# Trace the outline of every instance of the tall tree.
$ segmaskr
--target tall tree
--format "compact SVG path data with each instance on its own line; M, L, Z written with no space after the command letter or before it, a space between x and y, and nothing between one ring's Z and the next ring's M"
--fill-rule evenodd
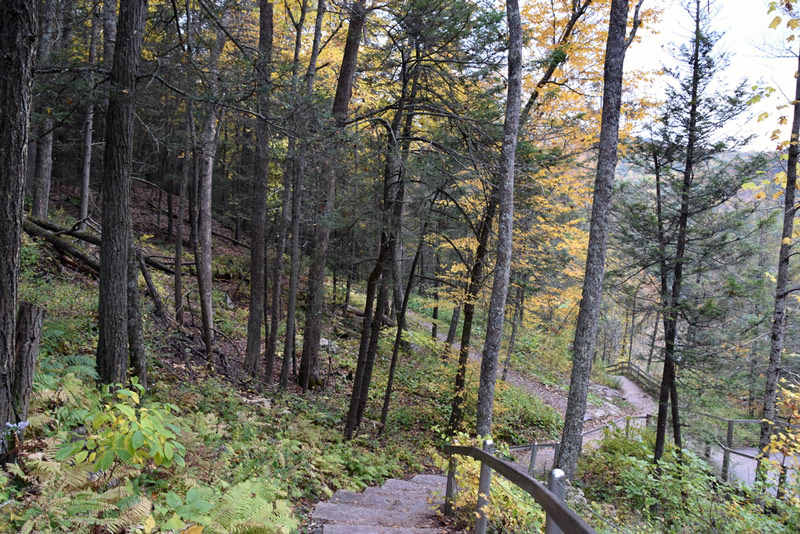
M83 153L81 169L81 183L79 213L80 229L82 230L86 227L84 222L89 213L91 170L93 147L95 114L94 95L94 87L95 81L94 70L97 59L97 52L101 26L101 16L99 2L95 0L91 8L91 31L87 63L89 68L89 73L87 77L87 81L90 87L90 99L86 106L84 122L84 132Z
M626 31L628 20L628 0L612 0L606 49L604 72L603 104L596 176L590 224L590 233L582 296L573 346L573 362L565 421L556 465L572 478L582 444L582 430L587 398L589 377L593 360L604 274L609 215L611 204L614 177L617 161L617 149L622 91L623 65L626 51L639 24L639 10L642 0L637 3L631 35L626 39Z
M251 252L251 279L250 306L247 333L247 342L245 362L245 370L252 375L257 374L258 365L261 348L261 333L265 291L265 240L267 184L269 171L269 157L270 131L268 119L271 95L271 71L273 28L273 7L271 2L260 0L260 20L259 55L256 67L256 75L258 79L258 113L256 128L257 145L252 207ZM264 377L270 381L272 367L268 364L268 374Z
M132 0L121 4L120 8L109 95L104 154L102 237L100 253L100 266L97 363L98 375L103 383L121 383L125 382L128 357L128 303L127 292L129 252L131 247L132 229L130 198L136 76L143 43L144 26L148 0Z
M37 0L9 0L0 3L0 73L0 100L3 104L0 108L0 222L4 228L0 235L0 425L17 422L12 406L12 395L16 349L15 345L20 247L22 228L23 196L26 173L28 133L30 113L32 74L36 48L36 38L38 31ZM6 444L0 441L0 451L5 452Z
M482 356L478 397L476 433L481 436L488 436L491 430L497 365L503 328L510 272L512 246L514 207L514 174L520 115L522 75L522 33L518 0L507 0L506 5L509 36L508 69L508 88L500 165L498 194L499 198L499 219L497 253L484 347Z
M797 210L796 202L797 170L800 136L800 76L796 75L796 84L791 132L788 147L788 155L786 171L786 183L784 199L782 232L779 252L769 352L769 361L766 376L765 392L763 401L762 424L759 440L759 449L763 450L769 444L776 415L777 386L781 363L781 357L784 347L786 312L786 302L790 291L788 289L789 267L793 237L794 221ZM798 72L800 72L800 51L798 57Z
M283 359L280 372L279 387L285 390L288 386L289 370L296 349L295 344L297 292L298 287L300 267L300 235L302 210L303 187L305 168L305 158L296 150L291 160L292 183L291 218L290 271L289 286L287 300L287 317ZM318 56L321 48L322 36L322 27L325 11L325 0L318 0L313 39L308 65L305 75L305 96L310 97L313 92L316 75ZM303 124L303 120L308 118L304 117L299 121Z
M487 204L479 223L475 229L476 247L468 270L470 278L465 287L463 302L463 322L451 412L447 427L449 435L454 433L462 423L464 407L466 379L466 368L470 347L476 300L482 286L482 273L486 258L491 230L499 202L498 189L491 185ZM565 50L569 48L575 36L577 24L588 10L591 0L571 1L568 10L569 16L564 23L564 27L557 30L554 43L545 60L536 65L542 69L540 76L520 113L519 128L523 128L533 114L546 87L552 82L558 69L564 65L568 58ZM455 322L457 316L454 312L454 321L451 325L448 340L455 335Z
M334 208L336 177L337 171L335 158L328 158L319 176L318 191L321 196L316 214L311 262L309 269L303 348L299 377L299 381L304 391L308 389L310 381L317 380L319 350L321 335L324 300L325 265L330 238L330 221ZM360 40L367 13L365 0L357 0L349 5L350 16L344 53L341 64L332 109L334 137L340 136L345 125L355 77ZM334 147L339 147L340 143L333 141Z

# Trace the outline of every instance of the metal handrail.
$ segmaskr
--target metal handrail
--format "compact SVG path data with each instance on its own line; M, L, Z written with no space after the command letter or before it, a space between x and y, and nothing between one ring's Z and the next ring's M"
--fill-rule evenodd
M572 534L597 534L593 529L550 490L515 463L498 458L492 454L493 444L489 439L484 444L485 450L469 446L445 445L444 450L451 455L448 471L448 478L445 502L445 513L451 513L457 490L455 483L456 463L455 456L460 455L470 457L481 462L481 480L479 484L479 496L477 509L476 534L485 534L486 516L483 509L489 494L489 480L493 469L532 497L544 510L551 522L564 532ZM564 475L560 470L554 470L560 473L551 473L551 477L557 480ZM551 528L546 532L557 532Z

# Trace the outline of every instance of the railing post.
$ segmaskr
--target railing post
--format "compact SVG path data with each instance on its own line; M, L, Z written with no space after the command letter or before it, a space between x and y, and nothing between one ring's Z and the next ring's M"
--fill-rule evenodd
M630 416L626 416L625 423L625 431L626 439L629 439L630 435L630 423L631 421Z
M548 488L555 496L559 501L564 502L566 493L566 489L563 484L566 479L566 474L560 469L557 468L550 471L548 478ZM562 532L553 519L549 515L546 517L545 534L561 534Z
M733 420L728 420L727 424L726 447L723 452L722 472L721 476L723 481L726 482L729 480L730 461L730 451L733 445L734 425Z
M554 447L554 452L553 463L551 469L555 469L556 467L556 462L558 461L560 449L560 443L556 443Z
M538 450L538 443L534 442L532 446L531 453L531 457L529 465L528 472L531 475L533 475L535 468L535 463Z
M476 514L475 534L485 534L487 529L488 519L486 512L490 491L491 479L491 467L485 463L481 463ZM494 449L494 442L490 439L486 439L483 444L483 451L493 455Z
M457 465L457 460L455 455L451 455L448 464L448 469L445 501L443 510L444 516L450 516L453 512L453 506L458 490L456 485Z

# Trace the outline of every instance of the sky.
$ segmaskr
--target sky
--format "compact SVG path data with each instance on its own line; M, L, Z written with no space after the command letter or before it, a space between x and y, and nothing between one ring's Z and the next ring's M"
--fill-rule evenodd
M715 49L720 49L730 54L730 67L722 74L729 86L735 86L739 79L747 79L752 84L768 85L776 89L771 97L753 105L749 117L730 127L758 134L747 148L755 150L774 150L778 142L769 139L774 129L781 129L781 140L788 138L790 125L780 126L777 119L784 114L791 123L790 109L777 110L777 106L786 105L795 93L795 73L797 69L797 59L789 57L776 58L776 46L781 48L783 56L789 54L785 39L788 34L783 23L780 30L769 29L769 25L778 13L768 13L768 0L717 0L712 7L717 13L712 22L712 28L723 35ZM680 0L644 0L645 4L656 3L663 8L661 20L650 28L641 28L637 34L642 41L632 45L626 56L626 69L652 69L654 65L668 65L674 61L668 51L670 43L687 42L690 32L691 22ZM663 97L664 85L657 80L654 84L643 90L652 98ZM771 115L759 123L757 116L765 112ZM800 43L799 39L792 44L796 50Z

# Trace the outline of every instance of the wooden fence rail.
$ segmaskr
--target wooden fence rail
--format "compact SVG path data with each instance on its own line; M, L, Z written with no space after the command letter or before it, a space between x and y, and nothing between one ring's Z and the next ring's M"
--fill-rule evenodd
M607 373L626 375L644 389L653 394L657 394L660 389L660 379L650 374L628 361L622 361L606 368Z
M486 439L483 450L475 447L447 445L443 448L450 455L444 512L450 515L457 492L455 481L457 465L456 456L467 456L481 462L481 476L479 484L479 494L476 512L475 534L485 534L487 519L485 507L488 501L491 476L492 470L501 475L531 496L546 512L548 520L547 534L561 531L571 534L597 534L594 530L559 498L556 494L530 475L519 465L493 455L493 443ZM554 482L554 490L556 484L560 485L564 473L559 470L554 470L560 473L551 473L551 478Z

